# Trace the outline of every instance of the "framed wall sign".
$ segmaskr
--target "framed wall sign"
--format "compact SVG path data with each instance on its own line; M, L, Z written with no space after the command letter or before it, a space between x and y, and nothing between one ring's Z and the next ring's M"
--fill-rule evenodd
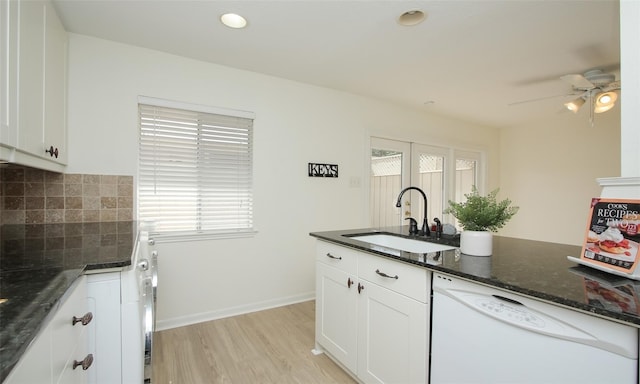
M338 165L336 164L309 163L308 164L308 177L319 177L338 178Z

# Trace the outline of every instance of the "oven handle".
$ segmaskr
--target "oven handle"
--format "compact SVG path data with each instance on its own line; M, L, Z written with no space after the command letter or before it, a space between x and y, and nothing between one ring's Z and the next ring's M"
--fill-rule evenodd
M155 325L154 290L151 277L143 280L144 294L143 298L144 302L143 327L144 333L144 378L145 382L151 382L152 360L153 334L155 330Z
M157 296L158 273L158 251L153 250L151 253L150 267L151 273L151 282L153 289L154 305L158 297Z

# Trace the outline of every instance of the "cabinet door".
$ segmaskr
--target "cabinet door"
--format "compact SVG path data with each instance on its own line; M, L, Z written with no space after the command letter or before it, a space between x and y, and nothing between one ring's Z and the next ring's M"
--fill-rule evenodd
M356 373L357 363L357 284L354 277L340 270L317 261L316 292L316 341L328 352L349 370Z
M4 133L0 137L6 149L4 154L10 154L11 160L25 165L61 172L66 161L66 87L67 49L68 39L67 34L50 1L46 0L16 0L9 3L8 31L9 35L7 49L7 91L3 90L3 97L9 101L5 107L7 117L2 116ZM14 39L11 33L15 25L16 32ZM11 7L18 7L16 12ZM13 147L17 148L10 152Z
M10 1L2 1L0 4L0 35L3 37L0 40L0 154L3 150L3 146L10 148L15 147L17 142L17 124L16 120L17 102L17 56L18 52L17 43L18 30L16 21L18 16L17 3ZM2 159L6 160L9 157L3 155Z
M43 136L42 141L45 148L53 147L58 153L57 157L41 153L51 160L65 164L67 156L66 149L66 113L67 53L68 40L67 34L52 5L47 2L45 10L45 56L44 77L44 105Z
M88 275L88 288L89 302L95 306L92 332L88 333L89 351L93 351L95 359L93 365L88 371L90 383L116 383L121 380L122 372L121 357L123 353L121 339L121 309L120 304L121 288L120 272L113 272Z
M358 377L365 383L427 383L428 336L429 322L427 305L367 281L361 280L363 286L358 303L359 328L358 343Z
M77 284L62 303L55 316L51 319L50 326L52 330L52 344L53 350L51 362L53 371L57 378L64 368L68 361L72 356L72 352L76 349L87 327L91 326L92 319L85 327L81 321L74 323L74 318L81 318L86 315L89 311L87 299L87 291L86 276L82 276L77 280Z
M44 73L43 69L45 60L44 54L45 18L45 5L43 1L32 1L20 0L19 5L19 70L18 85L19 89L18 112L18 148L29 153L41 156L45 155L43 143L43 126L44 110L43 95Z

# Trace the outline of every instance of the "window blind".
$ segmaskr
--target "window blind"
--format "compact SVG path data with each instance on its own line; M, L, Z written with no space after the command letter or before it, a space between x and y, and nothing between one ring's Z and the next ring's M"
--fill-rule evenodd
M249 118L181 109L155 105L139 104L140 139L139 144L139 178L138 183L139 219L153 221L157 232L218 233L253 231L252 204L252 141L253 119Z

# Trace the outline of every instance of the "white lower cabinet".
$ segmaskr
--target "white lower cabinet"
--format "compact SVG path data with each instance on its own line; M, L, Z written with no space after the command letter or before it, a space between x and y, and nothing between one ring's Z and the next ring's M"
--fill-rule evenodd
M347 369L354 373L357 369L357 308L358 298L356 282L358 253L350 249L342 248L323 242L318 242L317 250L316 293L316 343L336 359Z
M62 304L60 308L50 323L52 330L51 344L52 348L51 361L54 383L87 383L89 372L95 368L93 350L93 346L88 343L88 334L95 332L94 305L87 299L87 286L86 277L82 276L73 292Z
M428 326L427 305L372 283L363 281L365 287L359 299L358 362L357 376L366 383L427 383Z
M322 349L364 383L426 383L428 375L429 285L429 272L425 269L321 241L317 243L316 299L316 341L318 349Z
M357 366L357 292L351 281L356 281L354 276L318 261L317 270L316 331L317 342L346 368L355 373Z
M94 333L92 308L87 296L87 286L86 277L82 276L78 279L61 300L58 308L53 310L53 315L39 333L10 373L3 384L34 383L58 383L71 384L88 382L88 371L93 367L93 347L88 341L89 334Z
M94 325L96 332L89 334L89 343L94 346L94 354L97 364L89 373L89 383L121 383L122 377L121 356L122 352L121 333L121 285L120 272L92 274L87 276L88 282L88 293L89 301L94 303L95 324Z

